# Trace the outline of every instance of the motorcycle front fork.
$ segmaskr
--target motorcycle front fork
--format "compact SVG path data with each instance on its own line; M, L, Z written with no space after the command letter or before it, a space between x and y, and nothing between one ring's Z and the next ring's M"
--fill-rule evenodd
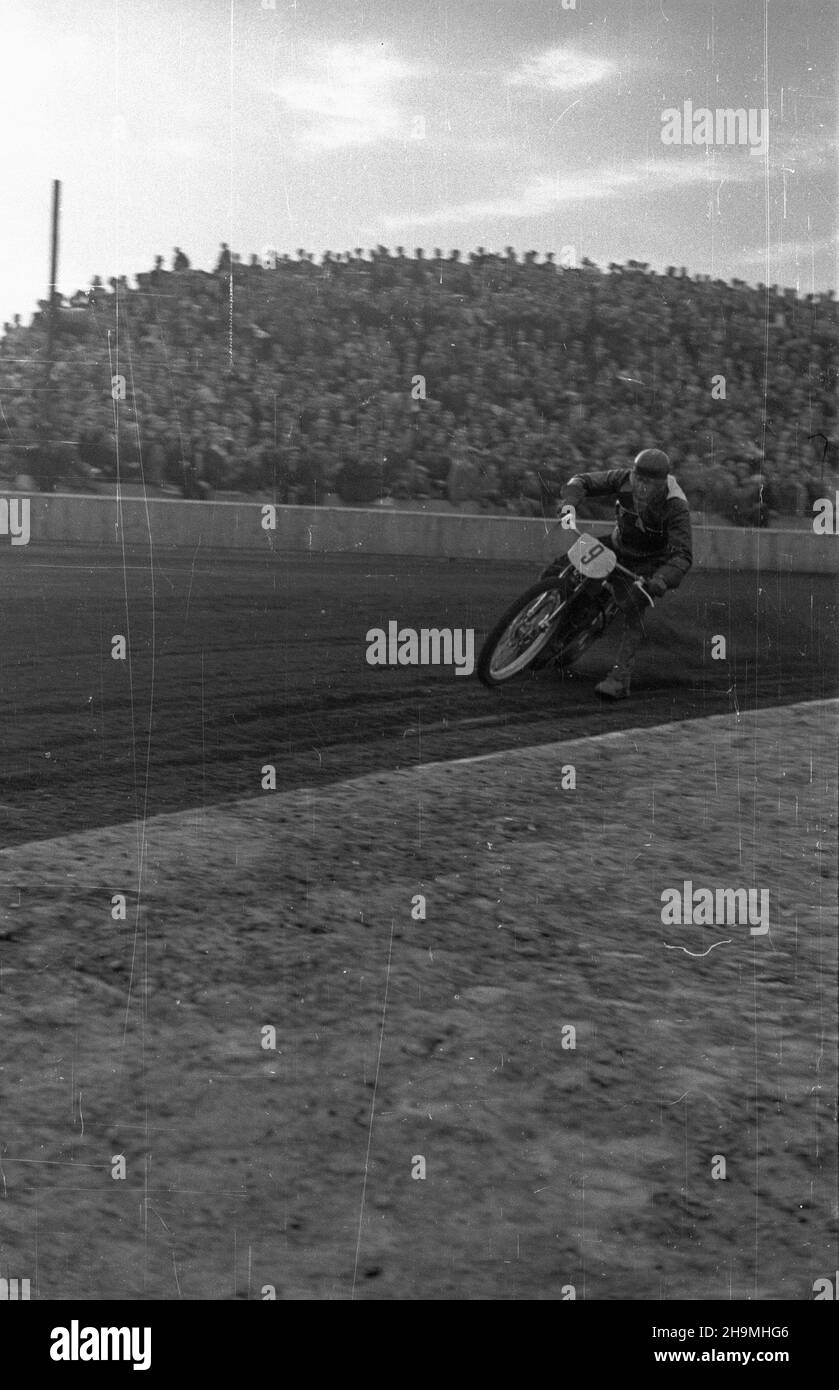
M600 581L583 580L583 582L573 587L570 592L566 594L564 601L569 602L578 599L583 603L596 609L602 616L604 629L621 610L613 586L608 580Z

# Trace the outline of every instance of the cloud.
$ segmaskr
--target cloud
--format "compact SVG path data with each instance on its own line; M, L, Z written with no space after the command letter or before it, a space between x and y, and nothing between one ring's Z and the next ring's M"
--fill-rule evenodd
M776 265L780 262L808 260L814 256L839 251L839 232L831 235L788 241L778 241L770 245L768 253L766 245L757 245L747 248L733 258L733 264L740 266L765 266L768 259L769 265Z
M384 218L384 225L389 231L404 226L415 227L468 224L476 220L529 218L544 215L565 204L605 200L635 192L647 195L670 191L680 187L750 182L763 177L762 167L755 162L732 159L698 159L690 157L635 161L620 167L606 166L559 176L539 175L518 189L500 197L448 205L426 213Z
M579 52L571 48L556 47L524 61L517 70L509 74L506 80L508 85L529 87L545 91L569 92L579 90L602 81L616 70L616 65L608 60Z
M342 44L313 51L301 74L290 75L275 85L275 94L288 110L301 119L302 127L298 134L302 143L313 149L331 149L367 145L406 134L407 125L394 98L395 92L414 71L384 51L384 45L360 45Z
M788 131L782 129L776 133L774 143L775 163L797 166L809 172L818 172L822 170L835 171L837 158L839 151L839 142L834 134L812 136L809 132L801 132L795 129ZM789 172L796 172L793 167Z

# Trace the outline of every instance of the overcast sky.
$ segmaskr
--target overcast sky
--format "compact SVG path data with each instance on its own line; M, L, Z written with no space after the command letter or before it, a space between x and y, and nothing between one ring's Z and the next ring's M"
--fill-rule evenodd
M837 46L839 3L827 0L575 0L495 0L275 0L165 0L3 0L0 4L0 110L2 117L3 254L0 258L0 322L18 311L28 316L47 289L51 179L64 181L60 288L68 294L95 275L134 274L180 244L196 265L211 268L221 239L242 253L387 246L554 250L572 246L601 265L630 258L717 275L794 286L803 293L836 285ZM768 109L768 141L752 152L748 145L664 144L662 112L694 107Z

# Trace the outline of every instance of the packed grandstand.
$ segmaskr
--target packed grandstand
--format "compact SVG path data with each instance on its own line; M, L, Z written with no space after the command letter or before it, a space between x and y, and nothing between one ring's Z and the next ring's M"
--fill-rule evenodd
M196 270L178 247L170 271L159 256L153 270L101 283L40 308L28 326L17 315L0 337L0 482L21 487L98 489L114 480L189 496L250 493L282 503L371 505L417 503L538 516L548 509L572 472L621 462L652 442L668 451L696 512L751 526L805 514L836 485L837 305L832 292L801 297L794 290L693 276L673 266L660 275L643 263L558 265L554 255L475 252L388 251L251 256L248 264L223 244L214 271Z

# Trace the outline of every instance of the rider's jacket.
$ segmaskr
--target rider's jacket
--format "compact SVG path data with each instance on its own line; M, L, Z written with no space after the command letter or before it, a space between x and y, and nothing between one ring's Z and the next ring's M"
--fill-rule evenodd
M616 499L616 525L612 534L612 540L619 554L625 557L628 567L656 564L655 575L671 588L677 588L692 565L692 530L688 500L672 474L668 475L666 495L656 507L645 512L643 517L638 514L630 485L631 467L606 470L574 475L563 489L562 500L576 507L584 496L600 497L613 495Z

